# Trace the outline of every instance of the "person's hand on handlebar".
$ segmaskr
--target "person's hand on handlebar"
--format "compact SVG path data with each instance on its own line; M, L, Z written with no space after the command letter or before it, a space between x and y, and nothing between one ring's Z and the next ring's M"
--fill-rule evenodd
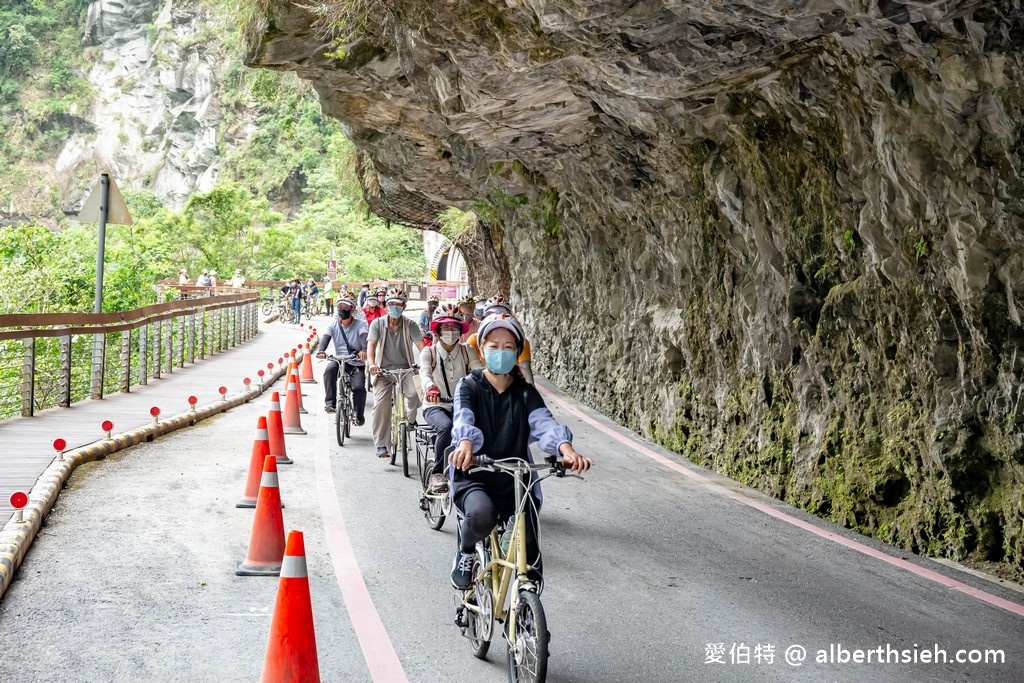
M380 370L379 366L375 365L369 365L369 370L371 374L372 375L376 376L380 374Z
M318 359L322 359L326 358L326 353L322 352L318 352L315 357Z
M593 464L592 460L583 456L576 451L570 443L566 442L560 446L559 451L562 458L562 463L566 470L576 474L580 474L587 471Z
M364 351L360 351L357 355L358 359L364 361L365 361L367 357L367 353Z
M449 457L449 461L453 464L456 469L467 471L474 465L474 456L472 448L472 442L468 440L462 440Z
M440 390L438 387L434 386L428 389L425 393L425 400L429 403L440 403Z

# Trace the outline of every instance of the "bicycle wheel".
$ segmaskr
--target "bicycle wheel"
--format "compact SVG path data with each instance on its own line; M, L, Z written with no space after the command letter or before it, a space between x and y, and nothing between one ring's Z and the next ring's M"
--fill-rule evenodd
M345 434L346 438L351 436L351 429L355 414L355 410L353 406L350 401L347 405L346 413L346 417L344 429Z
M403 421L399 426L400 435L403 473L404 477L409 478L409 446L408 442L409 432L409 426L407 422Z
M263 302L261 306L261 311L264 316L270 316L274 311L275 307L272 302Z
M338 436L338 445L345 445L345 437L349 435L345 433L345 427L348 423L348 417L347 412L345 409L345 403L342 402L335 405L334 418L334 429Z
M546 680L549 635L546 624L546 620L540 598L535 592L524 590L519 592L516 619L516 642L509 644L507 656L508 676L509 683L541 683Z
M485 566L479 551L475 556L472 572L474 577L474 585L473 594L469 599L480 611L467 610L468 624L465 634L469 640L474 656L484 660L489 649L494 623L494 601L489 580L480 580L480 574Z

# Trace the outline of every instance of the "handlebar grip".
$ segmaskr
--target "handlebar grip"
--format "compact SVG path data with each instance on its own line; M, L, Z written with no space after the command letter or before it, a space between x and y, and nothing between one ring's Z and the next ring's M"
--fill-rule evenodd
M478 466L489 466L494 464L494 460L490 457L486 455L478 454L475 458L475 464Z

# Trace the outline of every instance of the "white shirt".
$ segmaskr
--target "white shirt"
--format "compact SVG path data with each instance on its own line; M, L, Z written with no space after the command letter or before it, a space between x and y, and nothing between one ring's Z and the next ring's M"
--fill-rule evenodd
M458 382L473 370L480 369L484 366L475 351L464 344L456 344L450 354L438 339L432 345L424 348L420 354L420 376L424 392L435 386L440 390L441 403L428 404L423 407L436 406L451 408L452 402Z

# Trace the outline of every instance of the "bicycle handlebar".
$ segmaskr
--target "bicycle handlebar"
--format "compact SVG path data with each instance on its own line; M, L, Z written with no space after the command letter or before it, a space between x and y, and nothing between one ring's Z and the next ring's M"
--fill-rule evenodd
M510 474L515 474L526 471L541 471L549 469L552 475L561 478L575 478L586 481L584 477L567 471L561 458L547 457L545 463L530 463L517 458L500 459L496 460L484 454L476 454L475 459L475 464L469 471L470 473L477 470L490 471L500 470Z
M379 369L379 375L384 376L394 376L412 372L419 372L419 365L415 365L410 368L406 369L389 370L382 368Z

